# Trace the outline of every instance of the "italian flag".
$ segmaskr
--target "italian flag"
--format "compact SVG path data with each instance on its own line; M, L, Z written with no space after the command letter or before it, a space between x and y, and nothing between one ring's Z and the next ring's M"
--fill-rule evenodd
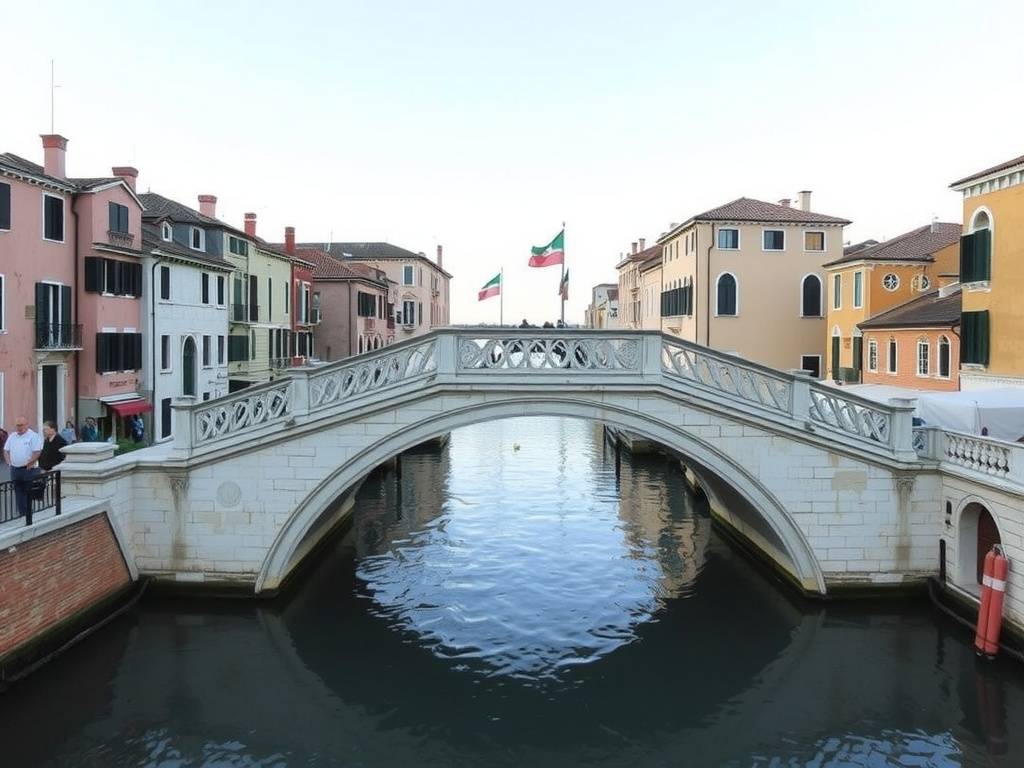
M564 229L547 245L532 247L529 263L529 267L544 267L557 264L562 264L564 259Z
M569 273L567 269L563 275L560 284L559 293L563 301L568 301L569 277Z
M501 274L500 272L486 283L478 293L478 300L481 301L494 296L500 295L501 291Z

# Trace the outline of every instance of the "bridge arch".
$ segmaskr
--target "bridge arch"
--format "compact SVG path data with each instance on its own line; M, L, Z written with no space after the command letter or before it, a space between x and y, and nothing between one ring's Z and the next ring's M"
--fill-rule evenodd
M731 499L739 499L753 511L778 543L787 562L780 562L806 591L826 593L824 574L811 546L783 502L744 466L716 445L699 434L699 429L671 423L643 411L576 392L525 397L512 393L497 395L492 392L473 401L426 415L411 426L392 430L348 458L305 496L279 531L264 561L256 582L256 593L278 589L297 562L296 556L309 533L344 493L376 467L390 458L421 443L461 427L483 422L525 416L567 417L602 422L659 443L682 455L698 476L714 480L717 487L729 491ZM333 425L325 425L322 431L329 431ZM712 489L712 496L722 496Z

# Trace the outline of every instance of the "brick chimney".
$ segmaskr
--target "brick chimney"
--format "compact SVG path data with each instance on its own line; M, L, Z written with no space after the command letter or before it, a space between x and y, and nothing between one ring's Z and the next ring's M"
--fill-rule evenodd
M136 168L129 166L124 166L120 167L113 167L111 170L113 175L118 177L124 180L132 191L136 192L136 183L139 172Z
M216 218L216 208L217 198L215 195L205 194L198 195L198 199L200 206L200 213L211 218Z
M645 238L641 237L640 239L639 237L639 246L638 250L641 252L645 250Z
M443 246L439 243L436 250L436 262L438 267L443 269Z
M253 212L248 212L244 214L244 230L247 236L255 238L256 236L256 232L257 214Z
M790 198L783 198L778 201L778 205L786 208L790 207L791 203L792 202Z
M636 255L637 253L638 247L638 243L634 240L631 244L631 255Z
M67 139L61 135L51 134L41 135L44 151L44 171L47 175L62 179L66 179L66 166L65 166Z
M284 245L286 253L290 255L295 255L296 251L295 236L295 227L291 226L285 226L285 243Z
M799 199L799 208L803 211L811 211L811 196L812 192L809 190L802 190L798 193Z

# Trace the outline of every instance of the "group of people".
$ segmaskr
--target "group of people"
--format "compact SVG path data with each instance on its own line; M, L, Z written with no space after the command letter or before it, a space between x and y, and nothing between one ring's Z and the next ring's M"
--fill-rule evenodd
M51 471L65 459L61 449L69 444L64 435L70 426L72 439L75 432L69 421L64 430L58 431L56 424L52 421L45 421L41 435L28 428L28 420L24 417L17 417L15 424L15 431L6 437L3 447L3 458L10 468L18 513L21 517L27 515L31 501L30 494L34 480L42 473Z

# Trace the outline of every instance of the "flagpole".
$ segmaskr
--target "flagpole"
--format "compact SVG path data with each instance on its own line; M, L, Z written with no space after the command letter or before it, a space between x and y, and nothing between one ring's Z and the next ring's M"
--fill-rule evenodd
M563 253L561 266L562 270L561 280L559 288L561 303L561 310L560 314L561 318L561 322L564 328L565 322L565 311L564 307L565 301L565 294L562 289L562 284L565 278L565 258L565 221L561 222L563 226L562 235L563 240L562 244L563 248Z
M503 326L503 300L505 288L503 274L503 265L500 270L500 290L499 294L500 300L499 306L500 306L499 322L499 326Z

